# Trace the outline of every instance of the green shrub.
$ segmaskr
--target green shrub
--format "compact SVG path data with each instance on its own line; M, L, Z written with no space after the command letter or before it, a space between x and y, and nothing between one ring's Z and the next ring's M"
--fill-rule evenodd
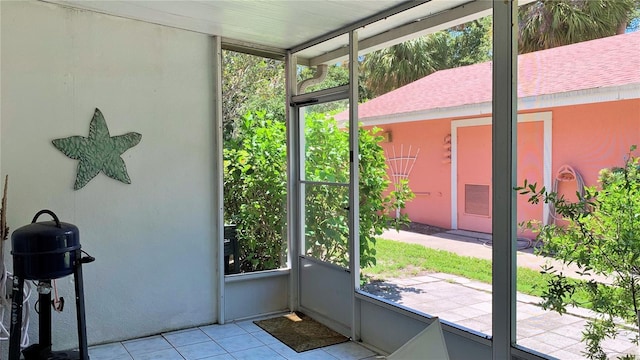
M254 271L281 268L286 262L286 244L285 237L286 215L286 130L283 122L268 118L262 111L246 115L238 124L235 137L226 143L224 151L224 190L225 222L236 223L241 251L240 258L242 271ZM368 130L359 128L360 172L360 266L365 267L375 264L375 238L392 224L398 227L408 221L406 215L393 220L387 215L395 213L395 208L402 208L413 195L406 183L385 194L390 183L387 173L384 152L378 143L382 138L375 135L378 129ZM343 266L348 266L348 186L306 185L304 191L305 253L326 261ZM349 183L349 169L348 132L338 127L336 120L317 113L310 113L305 116L305 180Z
M525 226L536 231L543 242L542 254L551 256L567 264L576 264L584 275L594 274L607 276L613 279L613 284L603 284L595 281L581 282L568 281L562 273L552 268L547 268L543 271L553 274L543 295L543 307L565 313L567 305L578 305L574 296L579 289L587 293L590 307L598 313L598 317L587 322L583 336L587 351L586 355L591 359L607 359L601 346L602 340L618 336L619 330L615 319L621 319L637 327L633 340L637 344L640 331L640 184L639 159L631 154L637 148L633 145L623 168L603 169L599 177L600 191L594 187L585 187L584 195L578 194L578 202L571 203L556 193L536 188L536 184L529 184L525 181L523 186L516 188L523 195L529 196L528 202L536 204L541 201L554 205L558 214L566 220L566 224L553 224L543 225L538 222L527 222ZM634 359L635 355L626 355L625 359Z
M286 261L286 242L284 242L286 218L286 131L283 123L266 117L261 111L244 116L237 124L236 137L226 142L224 152L224 202L225 222L236 224L240 248L241 271L254 271L280 268Z

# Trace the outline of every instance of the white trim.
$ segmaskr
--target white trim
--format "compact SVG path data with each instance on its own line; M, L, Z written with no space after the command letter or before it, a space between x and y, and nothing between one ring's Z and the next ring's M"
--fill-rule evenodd
M555 107L635 99L640 99L640 83L625 85L599 88L544 95L519 98L518 103L518 111L524 111ZM450 118L490 115L492 106L491 102L482 102L484 103L471 104L442 108L438 108L379 116L362 118L359 120L366 126L379 125Z
M492 117L482 117L473 119L455 120L451 121L451 218L451 229L458 229L458 216L457 201L458 197L457 188L457 180L458 167L457 154L458 154L457 133L458 128L463 127L491 125L492 121ZM552 170L552 120L553 116L551 111L534 113L518 114L518 123L543 121L543 183L546 188L550 190L552 182L551 178ZM549 215L549 204L543 204L543 221L546 221Z
M606 102L634 99L640 99L640 83L634 83L625 85L588 89L545 95L525 97L518 99L518 107L519 111L562 106L566 106Z
M288 276L291 272L291 268L282 268L280 269L267 270L261 271L235 274L225 275L224 280L225 283L232 283L237 282L250 281L265 278L275 277L282 276Z
M358 76L358 33L353 29L349 34L349 126L350 159L349 200L349 264L351 275L351 287L357 291L360 287L360 211L359 204L360 200L359 189L360 168L359 163L359 158L358 101L359 95ZM355 341L360 341L360 312L359 303L353 295L351 301L352 312L351 327L351 338Z
M224 234L224 197L223 174L223 132L222 109L222 63L221 40L220 36L213 36L211 39L213 51L212 50L213 66L213 88L214 94L213 102L214 118L212 119L214 131L213 134L214 142L213 146L214 168L214 177L212 186L213 198L213 225L216 230L214 234L214 239L216 255L215 260L216 275L217 305L217 320L219 324L224 324L226 316L225 313L225 289Z
M289 280L289 310L294 311L298 309L299 299L298 285L299 269L298 255L300 251L300 232L298 231L300 218L297 214L299 210L299 189L298 180L300 171L299 166L298 138L299 133L297 108L291 106L291 98L295 95L297 90L296 69L296 57L288 51L285 57L286 93L286 120L287 172L287 221L286 232L288 249L287 254L287 266L291 268Z
M552 168L553 164L552 161L553 125L552 123L553 119L552 112L544 112L540 113L543 120L543 184L546 189L552 189ZM550 213L550 205L543 201L543 224L547 224Z

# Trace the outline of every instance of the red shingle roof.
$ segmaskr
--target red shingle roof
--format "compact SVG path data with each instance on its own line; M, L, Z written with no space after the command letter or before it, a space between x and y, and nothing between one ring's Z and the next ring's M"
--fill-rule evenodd
M580 90L640 83L640 32L608 37L531 53L518 56L519 79L518 84L518 97L526 97ZM360 119L380 116L487 102L491 101L492 93L491 61L473 65L439 71L360 105L358 111Z

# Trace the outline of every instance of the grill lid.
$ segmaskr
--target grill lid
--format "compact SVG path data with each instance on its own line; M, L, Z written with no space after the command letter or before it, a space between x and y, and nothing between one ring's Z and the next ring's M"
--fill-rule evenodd
M67 223L61 222L53 212L49 210L40 210L34 217L31 224L19 228L12 233L12 253L14 256L37 255L54 254L72 251L80 248L79 237L79 230L75 225ZM53 221L35 222L41 214L48 214L53 217Z

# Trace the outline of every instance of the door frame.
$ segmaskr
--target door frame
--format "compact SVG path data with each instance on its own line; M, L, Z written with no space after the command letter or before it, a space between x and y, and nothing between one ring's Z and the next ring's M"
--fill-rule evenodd
M474 126L492 125L492 117L482 117L476 118L451 121L451 182L450 186L451 190L451 229L458 229L458 143L457 136L458 128ZM543 122L543 184L545 188L550 189L552 185L551 177L552 175L552 112L549 111L530 113L518 114L518 123L531 122ZM549 204L543 204L543 222L547 223L549 212Z
M287 90L287 119L288 135L287 140L290 151L288 155L289 164L288 175L288 221L289 264L291 269L290 284L290 310L303 309L310 312L311 316L355 340L360 340L359 303L354 295L360 288L359 196L359 172L358 93L358 33L353 29L349 34L349 84L329 89L309 93L297 94L296 73L296 55L288 51L286 59L288 71ZM299 108L344 99L349 100L349 185L349 214L348 218L349 232L349 268L345 269L304 256L304 239L303 192L304 182L301 178L304 158L304 128L301 124ZM303 292L304 272L310 270L309 265L326 274L331 273L339 277L342 284L349 287L344 301L349 313L348 326L344 327L345 321L336 320L307 308L302 304Z

